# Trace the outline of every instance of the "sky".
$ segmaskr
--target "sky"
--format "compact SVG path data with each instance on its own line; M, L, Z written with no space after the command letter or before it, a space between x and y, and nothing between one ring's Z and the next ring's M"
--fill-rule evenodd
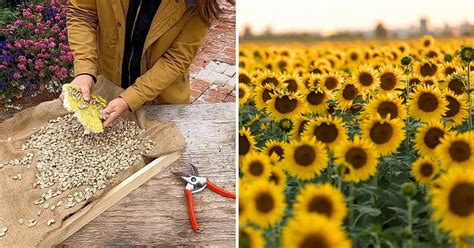
M468 21L474 24L474 0L289 0L238 0L238 15L241 33L245 26L250 24L254 33L260 33L270 24L273 28L273 32L279 33L284 32L320 32L324 34L329 34L338 30L373 30L377 22L382 21L388 29L404 28L411 26L418 26L420 17L427 17L433 27L443 27L445 23L455 26Z

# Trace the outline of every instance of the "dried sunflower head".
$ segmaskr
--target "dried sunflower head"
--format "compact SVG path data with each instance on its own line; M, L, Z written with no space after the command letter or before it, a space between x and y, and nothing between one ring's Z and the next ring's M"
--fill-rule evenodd
M67 111L74 112L75 116L84 127L87 132L99 133L103 131L103 127L102 122L100 118L100 113L106 106L106 100L100 96L96 95L92 95L90 101L88 102L83 99L82 92L79 86L68 84L63 85L64 100L63 104Z

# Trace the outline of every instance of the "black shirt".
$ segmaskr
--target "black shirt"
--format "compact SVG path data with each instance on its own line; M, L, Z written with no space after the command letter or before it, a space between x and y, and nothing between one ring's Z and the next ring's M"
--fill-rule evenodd
M152 21L161 2L161 0L130 0L126 20L125 44L124 49L124 55L122 65L121 85L123 88L127 88L134 83L141 73L140 66L141 56L143 51L145 40L149 31Z

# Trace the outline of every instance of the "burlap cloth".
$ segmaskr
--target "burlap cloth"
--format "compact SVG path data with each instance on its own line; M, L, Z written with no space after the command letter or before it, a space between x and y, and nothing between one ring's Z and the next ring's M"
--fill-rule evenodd
M144 166L147 157L139 163L134 165L111 180L106 188L97 192L94 197L69 209L61 207L53 211L44 208L39 218L36 214L42 205L34 205L34 201L39 199L48 189L33 189L32 184L35 179L36 167L35 158L29 170L26 166L13 166L7 165L0 169L0 227L8 227L7 235L0 238L0 247L35 247L51 231L60 227L65 219L78 211L87 204L96 199ZM22 111L0 124L0 164L13 159L20 159L33 150L20 151L21 146L34 133L47 124L49 120L68 114L60 101L56 99ZM136 121L140 127L145 129L144 136L148 136L155 143L155 147L148 155L150 159L182 149L185 144L184 138L174 123L162 120L151 119L146 116L142 109L134 113L127 113L125 116ZM122 89L110 82L100 75L98 81L94 87L93 94L99 94L109 101L121 93ZM65 192L49 201L53 203L68 195L68 194L76 191ZM39 222L36 226L28 228L28 219L36 218ZM11 179L16 173L21 173L23 177L20 181ZM57 223L48 228L47 221L53 217ZM21 218L25 219L25 223L21 225L17 222Z

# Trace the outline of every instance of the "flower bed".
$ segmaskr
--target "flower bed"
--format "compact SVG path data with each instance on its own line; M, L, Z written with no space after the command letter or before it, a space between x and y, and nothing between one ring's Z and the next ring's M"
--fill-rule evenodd
M56 97L61 91L62 83L68 83L71 79L73 57L67 42L66 13L67 0L56 0L46 1L32 0L21 7L21 15L12 23L7 25L2 31L0 42L0 107L7 110L17 108L22 98L29 98L44 94L48 98Z

